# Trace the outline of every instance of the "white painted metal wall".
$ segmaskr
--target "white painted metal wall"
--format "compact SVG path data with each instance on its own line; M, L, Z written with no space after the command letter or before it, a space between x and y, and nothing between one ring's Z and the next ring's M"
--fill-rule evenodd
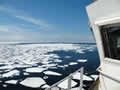
M120 0L98 0L94 2L90 5L86 7L87 11L90 22L94 33L97 45L100 57L101 62L100 69L99 71L101 72L100 77L100 81L99 90L120 90L120 81L119 83L120 79L120 60L115 60L108 58L107 59L104 55L103 45L101 39L100 31L100 27L103 25L113 24L120 23Z

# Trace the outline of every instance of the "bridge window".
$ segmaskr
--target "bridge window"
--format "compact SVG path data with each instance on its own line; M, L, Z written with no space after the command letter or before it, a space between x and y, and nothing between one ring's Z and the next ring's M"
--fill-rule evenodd
M101 27L101 32L103 44L105 55L105 57L112 58L112 59L116 59L120 60L120 26L118 23L117 25L113 25L112 27L112 25L104 26Z

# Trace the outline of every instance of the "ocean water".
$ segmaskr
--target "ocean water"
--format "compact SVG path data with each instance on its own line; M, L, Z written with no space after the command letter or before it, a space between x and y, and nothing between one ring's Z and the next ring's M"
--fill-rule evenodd
M84 67L84 74L88 75L87 76L99 74L96 71L96 70L100 63L98 54L97 49L95 44L91 44L87 43L89 44L18 44L0 45L0 90L17 90L15 89L22 90L20 89L27 90L36 90L45 86L46 85L52 85L62 79L69 75L70 73L74 72L80 68L80 67ZM42 83L41 84L41 85L38 84ZM42 82L41 80L42 78Z

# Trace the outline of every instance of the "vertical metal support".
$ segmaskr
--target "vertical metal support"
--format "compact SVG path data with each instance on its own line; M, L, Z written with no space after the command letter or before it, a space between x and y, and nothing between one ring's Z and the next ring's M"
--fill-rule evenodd
M82 90L83 84L83 79L84 67L81 67L80 72L80 85L79 90Z
M68 90L71 90L72 86L71 87L72 81L72 75L70 75L68 79Z

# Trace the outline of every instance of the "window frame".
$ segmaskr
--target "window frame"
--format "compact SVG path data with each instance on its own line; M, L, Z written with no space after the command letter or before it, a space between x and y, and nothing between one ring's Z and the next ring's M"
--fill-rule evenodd
M120 34L120 24L115 25L117 24L113 25L106 25L108 26L105 25L100 28L100 32L103 45L104 52L104 56L109 58L116 59L120 60L120 58L119 56L118 58L119 54L120 51L118 53L118 50L120 50L120 48L120 46L118 49L117 44L118 43L117 40L118 31L119 33ZM113 36L111 39L111 34ZM120 35L119 34L119 36L120 38Z
M114 26L118 25L116 26L120 25L120 16L116 17L118 16L114 17L107 17L96 19L94 24L97 29L98 27L98 30L101 30L99 29L103 26L112 26L110 25ZM104 54L103 58L104 56L104 61L115 63L116 63L120 64L120 60L118 59L114 59L107 57L106 58ZM100 37L102 41L102 36L100 33ZM105 47L103 45L102 43L102 47ZM103 51L104 53L104 48L102 49ZM101 31L99 31L99 32L100 32ZM111 60L112 60L112 61L111 62Z

